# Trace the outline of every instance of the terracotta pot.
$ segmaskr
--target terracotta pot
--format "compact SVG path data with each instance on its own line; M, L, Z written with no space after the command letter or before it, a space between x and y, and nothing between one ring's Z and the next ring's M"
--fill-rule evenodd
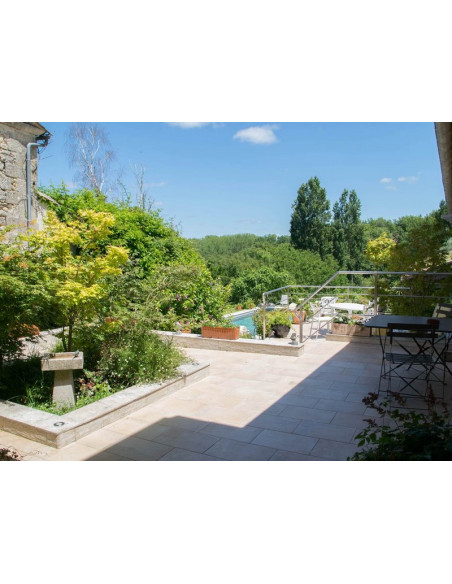
M216 327L212 327L202 326L202 338L210 338L232 340L238 340L240 335L240 327L228 328Z

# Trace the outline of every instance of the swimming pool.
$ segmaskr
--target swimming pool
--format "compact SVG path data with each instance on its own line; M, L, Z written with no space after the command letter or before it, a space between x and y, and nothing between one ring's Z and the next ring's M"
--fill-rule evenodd
M240 314L232 318L233 323L238 326L242 326L246 327L252 336L256 336L256 329L252 318L255 310L251 310L251 311Z

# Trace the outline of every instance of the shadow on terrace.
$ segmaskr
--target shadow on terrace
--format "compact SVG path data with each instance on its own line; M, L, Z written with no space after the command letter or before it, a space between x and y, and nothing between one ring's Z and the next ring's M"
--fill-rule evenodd
M79 448L79 457L88 460L301 460L345 460L357 450L354 437L366 424L363 419L375 416L362 402L363 397L378 387L381 353L378 343L355 343L345 344L320 340L306 343L304 355L299 358L187 349L188 355L201 362L211 362L211 373L208 378L161 400L95 433L60 451L56 458L64 460L72 448ZM448 392L451 385L448 378Z

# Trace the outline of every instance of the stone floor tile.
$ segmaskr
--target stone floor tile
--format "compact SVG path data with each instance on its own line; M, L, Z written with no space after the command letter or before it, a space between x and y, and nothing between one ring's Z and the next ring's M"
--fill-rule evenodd
M298 395L294 392L290 392L280 399L278 403L282 405L289 405L294 406L305 407L310 408L315 406L318 401L318 397L304 395L298 394Z
M329 440L319 439L318 442L311 452L311 455L325 458L326 459L336 461L343 461L347 460L347 457L351 456L356 452L358 448L356 445L338 442Z
M350 427L354 427L358 431L363 428L367 427L367 423L363 421L367 416L353 413L337 412L332 420L332 424Z
M196 414L196 418L207 423L213 422L222 424L221 423L240 427L244 426L257 415L251 408L238 406L235 408L225 408L220 406L210 405L204 405Z
M306 391L306 395L310 395L309 390L331 390L332 381L316 381L313 377L309 377L302 380L298 383L294 385L293 389L305 393Z
M243 443L228 439L220 439L217 443L208 450L205 454L217 457L225 460L234 461L260 461L269 460L275 452L274 448L252 444Z
M104 450L122 441L131 435L135 435L137 433L136 429L132 434L123 434L117 431L112 430L110 426L107 427L92 433L78 440L77 444L83 445L100 451Z
M104 450L106 454L113 453L132 460L139 461L151 461L158 460L172 449L171 445L166 445L148 440L132 437L128 437ZM103 451L94 453L97 455L101 455Z
M265 414L273 415L277 416L278 415L284 410L285 406L281 405L278 403L275 404L266 409Z
M317 379L320 381L331 381L329 382L334 383L339 379L343 382L353 383L357 381L358 375L354 374L342 374L338 376L333 373L329 372L323 372L321 366L318 371L318 372L314 373L312 377L313 379Z
M208 423L201 431L201 432L221 438L225 438L243 442L249 443L262 431L258 428L250 427L239 428L227 425L212 423Z
M93 461L97 462L102 461L106 462L127 461L132 461L132 458L127 458L118 454L112 452L108 451L103 451L96 454L90 457L87 461Z
M298 424L298 420L277 415L272 415L264 413L254 419L250 423L250 425L259 428L263 429L276 430L286 432L293 432Z
M320 461L325 462L325 459L295 452L293 452L278 450L269 461Z
M327 423L331 422L336 413L333 411L321 410L317 409L294 406L288 406L282 411L281 415L285 417L293 418L301 420L306 420L317 421Z
M148 421L144 419L138 419L127 416L127 417L119 421L112 424L107 427L108 431L116 432L122 435L135 435L142 430L154 425L160 427L161 417L159 415L159 422ZM102 433L102 430L98 431Z
M223 461L225 460L203 454L185 450L176 448L167 453L159 460L166 461Z
M362 401L368 394L363 392L359 392L351 391L347 396L345 400L346 402L359 403L363 403Z
M182 416L176 416L174 417L164 418L160 420L160 424L167 426L176 427L182 428L182 429L194 431L194 432L199 431L206 426L206 421L189 418Z
M349 427L309 421L303 421L295 428L294 433L302 435L338 441L341 442L350 442L353 440L357 433L354 427Z
M23 457L27 456L45 458L47 455L55 452L55 448L30 440L24 437L5 432L3 436L0 437L0 446L3 448L9 448L15 450Z
M217 392L211 391L213 392L207 392L202 394L197 398L197 402L204 405L210 405L210 404L227 408L233 407L241 403L242 399L239 397L233 395L223 394Z
M199 432L194 432L174 427L170 427L158 435L152 440L161 444L165 444L173 447L196 452L203 453L219 440L218 439L220 438Z
M326 410L339 412L363 414L366 408L365 404L352 402L347 402L343 400L320 399L315 406L316 409Z
M252 443L273 448L277 450L285 450L305 454L309 454L317 442L317 439L315 438L271 430L263 430Z
M97 454L96 450L87 446L77 443L76 443L61 449L55 449L54 453L48 455L46 458L49 461L80 461L89 460L93 456Z
M317 388L315 386L297 388L301 395L311 397L315 397L318 399L331 399L340 400L346 398L350 391L347 389L341 389L331 388L325 389L321 388Z
M380 380L380 375L375 375L373 376L369 375L362 376L364 375L362 375L357 378L356 383L359 384L365 385L370 388L369 391L371 391L376 388L378 388L378 387Z

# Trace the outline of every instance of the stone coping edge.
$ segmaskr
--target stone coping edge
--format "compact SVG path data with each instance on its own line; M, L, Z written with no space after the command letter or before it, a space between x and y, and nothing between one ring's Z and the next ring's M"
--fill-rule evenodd
M183 365L178 369L180 376L158 384L133 386L79 409L60 416L11 402L0 400L0 429L55 448L61 448L142 408L163 397L199 381L209 375L210 363L201 363Z
M277 343L247 339L229 340L205 338L195 334L174 333L161 331L153 331L159 336L166 339L170 338L175 345L185 348L190 348L225 351L276 355L298 357L302 355L304 351L304 346L300 344L296 346L290 345L288 338L286 344L277 344Z

